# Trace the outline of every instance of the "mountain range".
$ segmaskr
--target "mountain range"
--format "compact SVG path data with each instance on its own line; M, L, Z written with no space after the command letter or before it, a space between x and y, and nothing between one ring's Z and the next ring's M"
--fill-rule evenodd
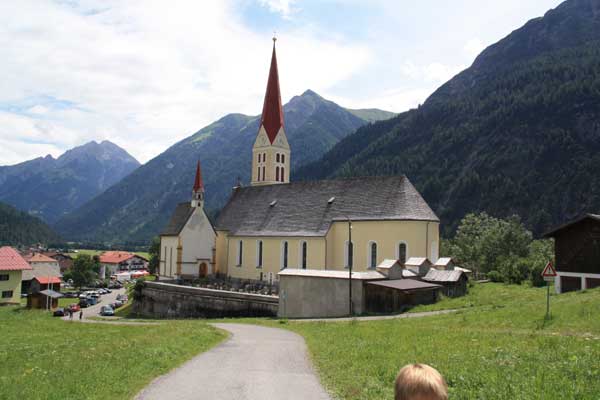
M145 243L163 228L176 204L190 199L197 160L201 161L205 190L206 208L210 214L215 215L228 198L232 188L239 181L246 184L250 179L251 149L258 131L260 117L240 114L229 114L174 145L81 207L58 221L55 226L61 235L72 240L128 244ZM293 97L284 107L286 133L292 149L292 167L297 167L316 160L343 138L360 127L379 119L393 117L393 113L375 109L354 110L344 108L323 98L310 89L301 95Z
M440 217L447 235L467 212L485 211L499 217L519 215L528 227L538 234L583 212L600 210L600 0L568 0L539 18L530 21L481 53L472 65L435 91L422 106L385 121L362 127L341 141L319 160L296 170L295 178L308 180L345 176L406 174Z
M36 216L49 223L53 223L66 214L80 206L120 180L141 165L123 149L108 141L98 143L93 141L68 151L56 159L49 155L10 166L0 166L0 200L32 215Z

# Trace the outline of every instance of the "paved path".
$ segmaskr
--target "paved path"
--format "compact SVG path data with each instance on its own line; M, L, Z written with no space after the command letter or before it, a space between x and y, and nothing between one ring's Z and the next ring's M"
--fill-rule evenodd
M329 400L330 398L320 384L311 366L303 338L289 331L252 325L240 324L214 323L215 327L228 331L232 336L223 343L212 349L197 356L180 367L156 379L136 396L136 400L149 400L153 399L170 400L206 399L211 400L272 400L294 400L298 399Z

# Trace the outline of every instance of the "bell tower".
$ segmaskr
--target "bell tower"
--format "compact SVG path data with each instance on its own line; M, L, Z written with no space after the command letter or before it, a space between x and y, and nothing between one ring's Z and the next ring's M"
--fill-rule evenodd
M289 183L290 169L290 149L284 129L284 117L281 99L275 44L277 39L273 37L273 48L270 68L260 125L259 130L252 151L252 173L251 185L265 185Z
M194 207L198 207L203 208L204 200L204 190L202 177L201 172L200 161L198 161L197 166L194 184L193 188L191 206Z

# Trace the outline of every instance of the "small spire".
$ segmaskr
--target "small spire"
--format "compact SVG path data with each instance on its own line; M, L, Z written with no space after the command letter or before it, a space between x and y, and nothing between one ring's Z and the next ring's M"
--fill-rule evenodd
M202 174L201 173L200 161L198 161L197 164L195 179L193 190L195 192L197 192L204 189L203 186Z

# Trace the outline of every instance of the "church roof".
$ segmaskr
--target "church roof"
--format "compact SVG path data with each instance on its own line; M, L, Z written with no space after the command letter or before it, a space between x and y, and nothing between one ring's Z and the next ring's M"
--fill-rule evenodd
M200 162L198 160L196 172L194 185L193 187L193 191L196 192L201 189L203 189L203 183L201 171Z
M439 222L438 218L407 178L402 176L390 177L363 177L344 179L244 187L236 188L228 202L221 212L217 221L216 229L229 231L230 235L247 236L325 236L333 221L344 221L349 217L352 221L369 220L418 220Z
M161 236L175 236L179 235L182 230L194 211L195 208L191 206L191 202L186 202L182 203L179 203L173 213L169 222L165 228L161 233Z
M275 45L275 40L274 38L273 50L266 92L264 102L261 120L261 123L264 127L271 144L273 143L280 129L284 124L284 117L280 92Z

